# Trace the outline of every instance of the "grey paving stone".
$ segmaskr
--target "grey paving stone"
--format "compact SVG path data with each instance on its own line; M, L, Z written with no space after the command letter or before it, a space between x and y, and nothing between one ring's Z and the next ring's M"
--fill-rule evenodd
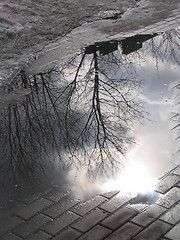
M23 239L19 237L14 235L13 233L9 233L5 235L0 238L2 240L21 240Z
M99 196L98 196L94 198L85 202L80 204L74 208L73 209L72 211L82 216L89 212L96 207L107 200L106 198Z
M50 192L49 192L43 196L45 198L52 201L56 202L60 201L63 197L67 196L69 193L68 191L64 192L63 193L61 188L56 188L54 189Z
M132 223L127 223L121 227L117 230L111 234L106 238L104 239L107 240L120 240L118 239L127 240L132 239L132 237L136 235L138 232L142 230L142 228Z
M163 237L161 238L159 239L161 240L171 240L169 238Z
M152 205L148 208L147 208L131 220L133 222L143 226L146 226L152 222L157 218L163 213L167 210L167 209L161 206L159 206L155 204Z
M114 230L116 229L125 223L138 213L134 210L126 207L123 207L121 208L114 213L112 214L101 222L102 225L111 229Z
M179 240L180 238L180 222L170 230L165 236L173 240Z
M72 227L80 231L85 232L89 230L91 228L97 224L106 217L108 216L108 213L104 212L103 210L97 209L96 210L85 216L76 222Z
M14 214L14 212L15 212L21 209L21 208L26 206L26 204L18 201L16 202L16 201L9 204L8 205L6 208L6 209L0 207L0 222L1 220L1 219L6 218Z
M102 240L109 235L112 231L102 226L100 226L98 225L94 227L83 235L84 236L82 236L77 240Z
M41 228L44 230L48 233L54 235L65 228L66 227L72 223L80 217L74 213L68 211L66 212L58 218L53 221L52 222L47 224L47 225Z
M127 207L130 208L131 208L138 212L141 212L150 206L147 204L128 204Z
M164 235L172 226L169 224L159 220L157 220L151 224L137 235L137 236L132 239L137 240L144 240L142 239L151 240L156 240L164 236Z
M180 188L176 187L174 187L162 197L156 202L157 204L167 208L169 208L174 204L179 201L180 192Z
M170 223L173 224L178 223L176 222L180 220L180 203L178 204L177 204L171 208L168 210L170 211L168 211L161 216L160 219Z
M1 236L13 228L21 224L22 223L23 223L25 222L17 217L9 217L7 218L6 218L0 221L0 236Z
M56 217L60 215L65 212L65 211L70 209L72 207L78 203L78 201L68 200L63 200L62 198L62 201L53 205L44 211L44 213L51 217L55 218Z
M101 205L101 209L103 209L109 212L113 212L125 204L128 204L128 202L131 198L132 197L116 196L115 196L105 203Z
M39 199L31 203L17 212L16 214L22 218L26 220L27 220L33 216L40 211L52 204L52 202L46 199L42 198Z
M35 194L27 198L21 199L22 202L26 204L29 204L34 201L40 198L41 197L43 197L43 195L48 193L48 192L52 190L52 188L48 189L49 190L45 189L44 192L42 188L41 192Z
M52 221L52 219L42 214L39 214L35 216L34 217L18 226L11 231L21 237L25 237L29 235L35 231L39 229L39 228L47 223Z
M60 234L54 238L52 239L57 240L67 240L65 239L70 240L74 240L76 239L81 235L83 234L78 231L69 227Z
M105 197L109 199L118 194L120 191L116 190L118 191L111 191L102 193L101 196Z
M175 174L179 176L180 176L180 167L178 167L178 169L177 167L175 171L173 171L173 174Z
M40 230L41 231L36 232L36 233L31 235L24 239L29 240L47 240L52 239L52 236Z

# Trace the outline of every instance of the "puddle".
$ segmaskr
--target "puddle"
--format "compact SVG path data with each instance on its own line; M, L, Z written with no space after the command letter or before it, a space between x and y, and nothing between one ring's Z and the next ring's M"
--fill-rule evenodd
M57 66L50 70L28 78L23 71L11 82L1 84L0 99L1 131L0 135L1 155L0 161L1 167L0 179L2 184L1 189L1 202L10 197L13 198L26 192L38 190L45 186L50 186L52 182L59 184L67 182L76 189L79 195L88 195L98 189L98 191L119 189L126 194L131 193L138 196L152 192L158 177L173 163L178 164L178 151L179 144L178 139L179 125L179 78L180 74L179 65L180 58L179 45L179 30L173 30L163 34L142 35L136 36L119 41L99 42L85 48L82 53L71 59L63 65ZM8 197L3 189L8 183L9 189ZM89 184L89 178L96 179L95 183ZM156 196L149 198L149 202L153 202ZM106 179L107 183L102 185L102 180ZM110 179L114 177L111 185Z

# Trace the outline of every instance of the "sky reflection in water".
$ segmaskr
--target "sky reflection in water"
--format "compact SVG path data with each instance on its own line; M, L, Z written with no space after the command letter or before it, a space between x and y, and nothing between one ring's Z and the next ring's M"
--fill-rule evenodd
M97 189L102 191L119 189L124 193L130 193L134 195L152 191L157 178L173 163L178 164L177 156L178 143L175 139L178 133L170 130L177 123L169 119L179 112L178 97L178 88L174 87L179 83L180 72L178 62L180 53L177 52L179 43L178 32L174 31L160 36L139 36L119 42L100 43L88 47L84 53L63 66L54 70L26 79L24 75L20 76L20 86L32 91L22 91L21 95L12 93L13 89L7 90L6 101L0 102L1 108L2 126L8 127L7 122L11 122L8 135L4 131L1 138L1 148L3 144L3 134L7 139L7 150L1 159L3 172L11 172L15 166L15 172L20 171L20 176L25 169L28 176L34 180L35 176L39 174L41 168L50 169L50 162L54 164L56 171L47 173L58 179L60 184L65 177L76 189L77 195L87 195ZM62 163L66 165L78 169L69 172L68 177L59 168ZM97 177L95 183L88 182L88 173ZM109 175L107 183L102 185L101 178L103 174ZM117 165L121 167L111 179L112 172L116 170ZM15 90L19 85L19 80L15 85Z
M177 59L173 59L173 50L169 56L164 59L157 55L157 58L153 58L151 51L140 58L137 56L133 59L139 78L143 80L143 92L137 96L144 102L145 109L148 113L148 120L145 121L143 125L137 123L133 130L137 144L126 154L125 159L127 160L124 171L115 180L108 182L104 187L108 190L117 188L122 190L123 192L135 195L140 192L141 193L152 192L158 178L173 164L179 164L178 155L177 150L178 152L179 142L174 140L177 136L175 132L171 131L175 123L169 119L173 116L173 112L179 113L179 105L175 105L178 103L178 91L175 87L179 82L180 70L178 65L180 60L179 56L179 52L177 52ZM144 45L140 52L149 47L148 44L151 45L151 40L143 44ZM162 36L158 36L153 40L159 44L163 38ZM161 49L165 48L166 44Z

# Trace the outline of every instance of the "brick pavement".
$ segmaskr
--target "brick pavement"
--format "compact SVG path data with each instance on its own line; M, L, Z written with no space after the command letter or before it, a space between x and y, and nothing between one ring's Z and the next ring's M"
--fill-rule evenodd
M180 200L180 167L178 165L161 178L156 187L155 191L162 194L160 198L154 204L138 207L134 204L131 204L133 197L121 196L118 191L114 192L105 193L98 196L85 202L80 202L73 199L72 195L67 192L59 192L57 187L43 194L39 194L37 198L31 197L30 199L22 201L22 206L9 212L9 215L0 219L0 239L3 240L42 240L50 239L61 240L103 240L132 239L136 240L145 239L153 240L157 239L176 240L180 240ZM84 40L85 36L83 32L83 27L72 31L71 35L66 37L60 41L48 46L39 53L39 58L26 69L28 74L34 74L44 69L44 66L51 66L60 60L65 61L80 48L92 42L97 41L124 38L138 34L146 34L156 32L164 31L178 26L180 19L180 10L176 9L170 14L158 23L147 23L139 28L118 33L114 30L109 33L103 33L103 29L117 29L112 27L100 28L99 32L94 37L90 39L86 36L87 41ZM68 41L65 57L62 59L65 49L61 53L62 48ZM53 61L55 51L57 57ZM40 63L40 68L36 67ZM87 34L91 35L93 31ZM71 45L74 41L74 46Z
M177 166L159 180L155 191L162 194L160 198L154 203L150 205L141 205L140 209L136 204L132 204L133 197L122 196L118 191L103 193L89 200L82 202L73 199L73 195L66 192L59 192L57 186L45 193L39 194L37 198L32 197L24 202L27 204L15 210L12 213L0 220L0 240L18 240L22 239L33 240L44 240L48 239L63 240L102 240L135 239L133 240L147 239L151 240L160 239L179 240L180 228L179 218L180 214L180 190L179 186L180 180L180 166Z

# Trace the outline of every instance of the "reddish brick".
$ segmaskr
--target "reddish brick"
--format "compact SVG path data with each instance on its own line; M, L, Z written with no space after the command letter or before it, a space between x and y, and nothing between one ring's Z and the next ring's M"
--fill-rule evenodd
M72 211L82 216L89 212L96 207L108 199L103 198L105 197L98 196L90 200L80 204L73 209Z
M52 204L52 202L46 199L42 198L39 199L31 203L17 212L17 215L24 219L28 220L30 218L40 211Z
M112 231L102 226L96 225L96 226L87 232L81 237L77 240L102 240L106 238L104 237L107 237Z
M159 220L157 220L154 222L142 231L134 238L132 239L136 240L140 240L144 239L149 240L155 240L159 239L159 238L164 236L164 235L172 226L169 224Z
M29 235L35 231L37 231L39 228L47 223L52 221L52 219L42 214L39 214L35 216L34 217L18 226L12 230L13 232L14 233L18 235L18 236L25 237Z
M108 214L102 210L98 209L96 209L96 210L87 215L76 222L73 226L73 228L74 228L80 231L85 232L89 230L91 228L97 224L106 217L107 217Z
M0 221L0 236L1 236L13 228L21 224L22 223L23 223L25 222L17 217L9 217L7 218L6 218Z
M65 239L70 240L74 240L76 239L81 235L83 234L81 233L80 232L76 230L71 228L68 228L65 230L60 234L54 238L52 239L57 240L67 240Z
M116 229L125 223L129 220L138 213L135 210L127 208L128 207L124 207L122 208L121 208L114 213L112 214L108 217L104 219L101 223L102 225L111 229L114 230Z
M169 208L173 205L178 201L179 201L180 192L180 188L176 187L174 187L156 202L157 204L167 208Z
M159 206L155 204L153 205L152 205L148 208L147 208L131 220L133 222L143 226L146 226L152 222L157 218L168 209L161 207L163 206Z
M122 239L123 240L127 240L132 239L132 237L136 235L138 232L142 230L142 228L132 223L127 223L121 227L106 238L106 240L115 240L119 239L118 240Z
M128 204L128 202L131 198L132 197L116 196L115 196L105 203L101 205L101 209L103 209L109 212L113 212L125 204Z
M48 233L54 235L65 228L66 227L72 223L80 217L78 216L74 213L68 211L66 212L58 218L53 221L42 228L44 230Z

